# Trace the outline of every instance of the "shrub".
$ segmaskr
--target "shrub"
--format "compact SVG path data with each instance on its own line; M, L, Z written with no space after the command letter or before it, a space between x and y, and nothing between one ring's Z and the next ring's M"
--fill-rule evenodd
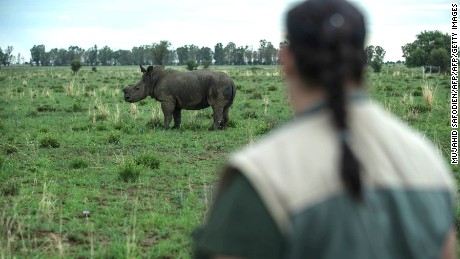
M71 69L74 73L74 75L77 74L77 73L81 67L82 65L80 61L79 60L75 60L73 61L72 61L70 65L71 65Z
M88 163L82 158L74 158L70 163L70 167L74 169L77 169L84 168L88 167Z
M187 70L191 71L193 70L197 70L198 66L198 65L195 60L190 60L186 62Z
M250 98L251 99L262 99L262 94L258 92L254 92Z
M14 178L13 179L5 181L0 185L1 194L4 196L14 196L19 195L20 188L19 187Z
M40 112L53 112L57 110L56 108L51 106L47 104L43 104L45 105L40 105L37 107L37 111Z
M40 145L38 145L42 148L58 148L60 145L57 139L50 135L48 135L39 140Z
M209 68L212 63L210 60L206 60L204 61L203 62L203 68L205 69Z
M273 85L268 87L268 91L277 91L277 87Z
M243 118L248 119L254 118L258 118L258 117L255 111L251 110L248 110L242 113Z
M112 144L116 144L120 143L120 134L119 134L115 132L111 132L108 137L107 142L108 140L108 143Z
M120 181L121 180L125 182L136 182L139 177L141 172L141 168L136 165L133 161L129 160L128 160L120 167L118 173Z
M95 66L93 66L92 69L93 72L97 72L97 67Z
M18 152L18 148L15 146L11 144L6 144L4 147L4 149L7 155L8 153L8 155L11 154Z
M380 61L376 59L374 59L371 63L370 65L375 73L379 73L381 72L382 64L383 62Z
M135 159L135 163L138 165L142 165L147 167L151 169L155 169L159 168L160 162L160 160L155 156L151 154L143 154Z

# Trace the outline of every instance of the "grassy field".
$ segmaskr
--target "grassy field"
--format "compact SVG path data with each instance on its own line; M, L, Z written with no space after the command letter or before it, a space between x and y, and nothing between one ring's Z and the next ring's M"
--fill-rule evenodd
M135 104L124 103L121 89L126 85L138 81L141 75L138 67L99 67L96 73L86 66L74 77L70 68L1 67L0 75L0 258L23 257L120 258L126 257L165 258L189 258L191 253L191 233L201 222L213 198L213 187L218 175L219 168L228 154L253 142L272 129L292 118L287 102L279 67L213 67L229 74L238 87L236 99L230 111L230 127L225 131L207 131L212 122L210 108L199 111L182 111L182 129L165 131L161 127L163 117L158 103L149 98ZM449 104L450 77L442 75L423 75L419 69L400 67L384 67L382 74L368 73L367 83L370 96L433 141L447 160L450 151ZM456 167L451 167L457 180L459 175Z

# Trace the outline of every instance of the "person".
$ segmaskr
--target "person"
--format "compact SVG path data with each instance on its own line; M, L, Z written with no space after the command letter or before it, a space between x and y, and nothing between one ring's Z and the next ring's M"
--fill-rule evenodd
M357 259L382 258L455 258L454 214L455 186L449 170L439 153L430 142L366 97L363 79L365 64L365 23L362 14L349 2L342 0L310 0L301 3L288 12L286 22L288 43L281 54L289 101L295 111L296 119L249 147L231 156L224 167L218 188L217 197L204 226L194 234L194 256L198 258L351 258Z

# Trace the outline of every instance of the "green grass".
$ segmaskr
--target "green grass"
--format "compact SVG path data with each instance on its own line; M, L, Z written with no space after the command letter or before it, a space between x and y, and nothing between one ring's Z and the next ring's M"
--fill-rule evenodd
M287 104L283 82L278 67L213 67L227 73L234 79L238 92L230 113L229 128L225 131L206 131L212 122L210 108L198 111L183 111L182 129L165 131L161 129L163 119L159 103L149 98L139 103L132 105L123 101L122 89L124 85L138 81L141 75L138 67L98 67L95 74L90 67L83 67L74 78L69 68L1 67L0 72L0 238L0 257L104 257L191 258L190 234L201 222L210 205L218 171L228 154L256 140L262 135L291 119L291 110ZM449 152L449 77L436 75L423 78L418 69L408 69L404 67L384 67L381 74L369 73L366 78L370 96L434 142L447 160ZM457 180L459 175L456 167L451 167ZM89 217L83 216L83 211L90 211Z

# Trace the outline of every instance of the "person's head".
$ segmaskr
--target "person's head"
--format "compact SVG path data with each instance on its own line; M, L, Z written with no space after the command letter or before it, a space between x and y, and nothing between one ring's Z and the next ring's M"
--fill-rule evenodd
M348 146L346 115L346 93L348 88L361 87L365 63L364 41L365 37L365 25L363 16L354 6L344 0L309 0L298 5L288 12L286 22L288 43L282 51L281 57L286 78L288 82L288 92L295 92L291 97L299 99L305 97L309 94L326 98L327 107L332 111L333 125L337 128L338 136L343 148L341 175L346 187L352 194L360 196L361 186L358 163Z

